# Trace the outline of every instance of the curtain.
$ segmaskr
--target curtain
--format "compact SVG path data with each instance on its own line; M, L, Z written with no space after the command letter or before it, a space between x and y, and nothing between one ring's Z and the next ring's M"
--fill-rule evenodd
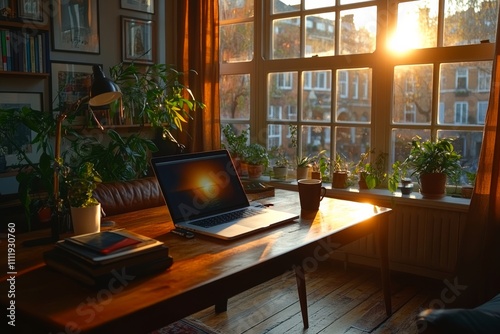
M220 148L220 122L219 99L219 52L218 1L206 0L185 0L177 2L177 51L177 70L187 73L184 84L191 89L195 97L206 105L205 109L193 113L194 119L188 122L186 130L179 134L180 142L184 144L188 152L204 151Z
M454 283L460 306L472 306L482 303L500 292L500 190L499 186L500 176L500 124L498 120L500 109L500 25L498 23L491 81L491 86L489 102L485 123L484 133L474 191L471 201L460 248L457 272Z

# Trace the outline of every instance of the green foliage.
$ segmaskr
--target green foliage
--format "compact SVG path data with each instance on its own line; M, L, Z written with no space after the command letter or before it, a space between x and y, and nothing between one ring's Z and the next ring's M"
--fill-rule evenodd
M155 144L150 140L142 137L135 132L127 137L123 137L114 130L110 129L107 131L108 139L103 141L96 138L77 135L71 141L71 150L66 154L71 156L66 159L73 168L86 163L92 163L95 169L105 182L130 180L140 178L148 174L149 168L148 162L149 158L149 152L155 152L158 150Z
M222 147L226 149L235 157L243 157L244 151L248 143L249 129L244 130L238 135L236 135L233 125L227 123L226 126L222 127L222 131L225 139L225 143L222 143Z
M313 171L319 171L321 175L323 181L329 181L330 177L331 163L331 159L326 154L326 150L322 150L316 155L312 157L311 156L310 162L312 165Z
M119 86L123 94L123 102L126 111L130 113L130 117L138 117L141 121L145 121L149 123L154 127L161 128L166 137L172 137L171 131L176 130L183 131L182 125L192 118L190 112L195 111L200 108L202 109L206 106L195 98L191 90L180 82L181 78L184 74L165 64L156 64L148 66L139 66L134 63L128 64L120 63L110 68L111 79Z
M261 145L257 143L251 143L245 150L243 160L244 158L244 161L251 165L263 165L267 168L269 161L269 159L267 151L264 146Z
M376 155L375 161L371 162L369 160L370 155L374 155L376 151L375 149L373 149L361 154L360 159L354 168L354 173L359 175L360 177L364 177L368 189L372 189L378 186L386 180L387 176L386 169L387 153L380 153Z
M458 175L462 172L460 161L461 156L454 150L451 139L443 138L435 141L429 140L423 141L418 135L412 139L410 154L403 162L396 161L392 167L393 171L388 180L388 190L395 191L402 180L407 177L410 170L409 176L418 175L425 173L444 173L451 179L456 179Z
M461 172L460 160L461 156L455 151L451 140L445 138L434 141L429 140L421 141L421 138L417 136L412 141L410 155L407 159L408 167L413 170L412 174L433 173L443 173L452 178L456 174Z
M287 157L285 152L284 152L282 147L275 147L270 150L270 158L274 160L274 166L277 167L287 167L291 164Z
M93 192L96 188L98 183L102 182L101 177L94 168L93 164L89 162L85 162L69 172L65 177L65 181L67 185L68 196L68 200L71 206L82 208L97 205L98 201L93 196Z

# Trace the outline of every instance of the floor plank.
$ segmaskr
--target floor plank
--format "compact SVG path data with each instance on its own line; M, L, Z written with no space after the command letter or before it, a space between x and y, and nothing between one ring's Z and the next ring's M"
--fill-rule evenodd
M324 334L335 333L363 334L370 333L419 333L414 320L420 310L427 307L442 283L413 275L397 273L391 273L393 314L390 318L385 314L379 269L350 265L346 267L342 261L324 261L315 271L306 273L306 285L310 328L304 330L303 326L294 273L290 271L276 278L229 299L227 312L216 314L211 307L193 315L194 318L222 333L272 334L293 333L311 334L320 333Z

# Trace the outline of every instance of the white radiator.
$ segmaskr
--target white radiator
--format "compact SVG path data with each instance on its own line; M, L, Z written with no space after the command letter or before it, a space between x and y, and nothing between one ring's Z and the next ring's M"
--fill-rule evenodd
M457 260L460 239L465 225L466 213L437 208L425 208L398 204L394 206L389 228L389 256L391 269L437 278L443 278L454 271ZM373 236L368 236L344 247L332 255L335 258L349 262L353 262L378 266L378 256Z

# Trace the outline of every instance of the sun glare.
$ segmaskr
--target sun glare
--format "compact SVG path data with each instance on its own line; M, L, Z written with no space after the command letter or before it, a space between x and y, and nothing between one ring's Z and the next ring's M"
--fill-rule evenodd
M406 15L405 17L399 19L396 31L393 35L388 41L388 48L393 51L398 52L406 52L409 50L418 48L422 46L421 36L418 27L418 23L415 17L411 17L411 15Z

